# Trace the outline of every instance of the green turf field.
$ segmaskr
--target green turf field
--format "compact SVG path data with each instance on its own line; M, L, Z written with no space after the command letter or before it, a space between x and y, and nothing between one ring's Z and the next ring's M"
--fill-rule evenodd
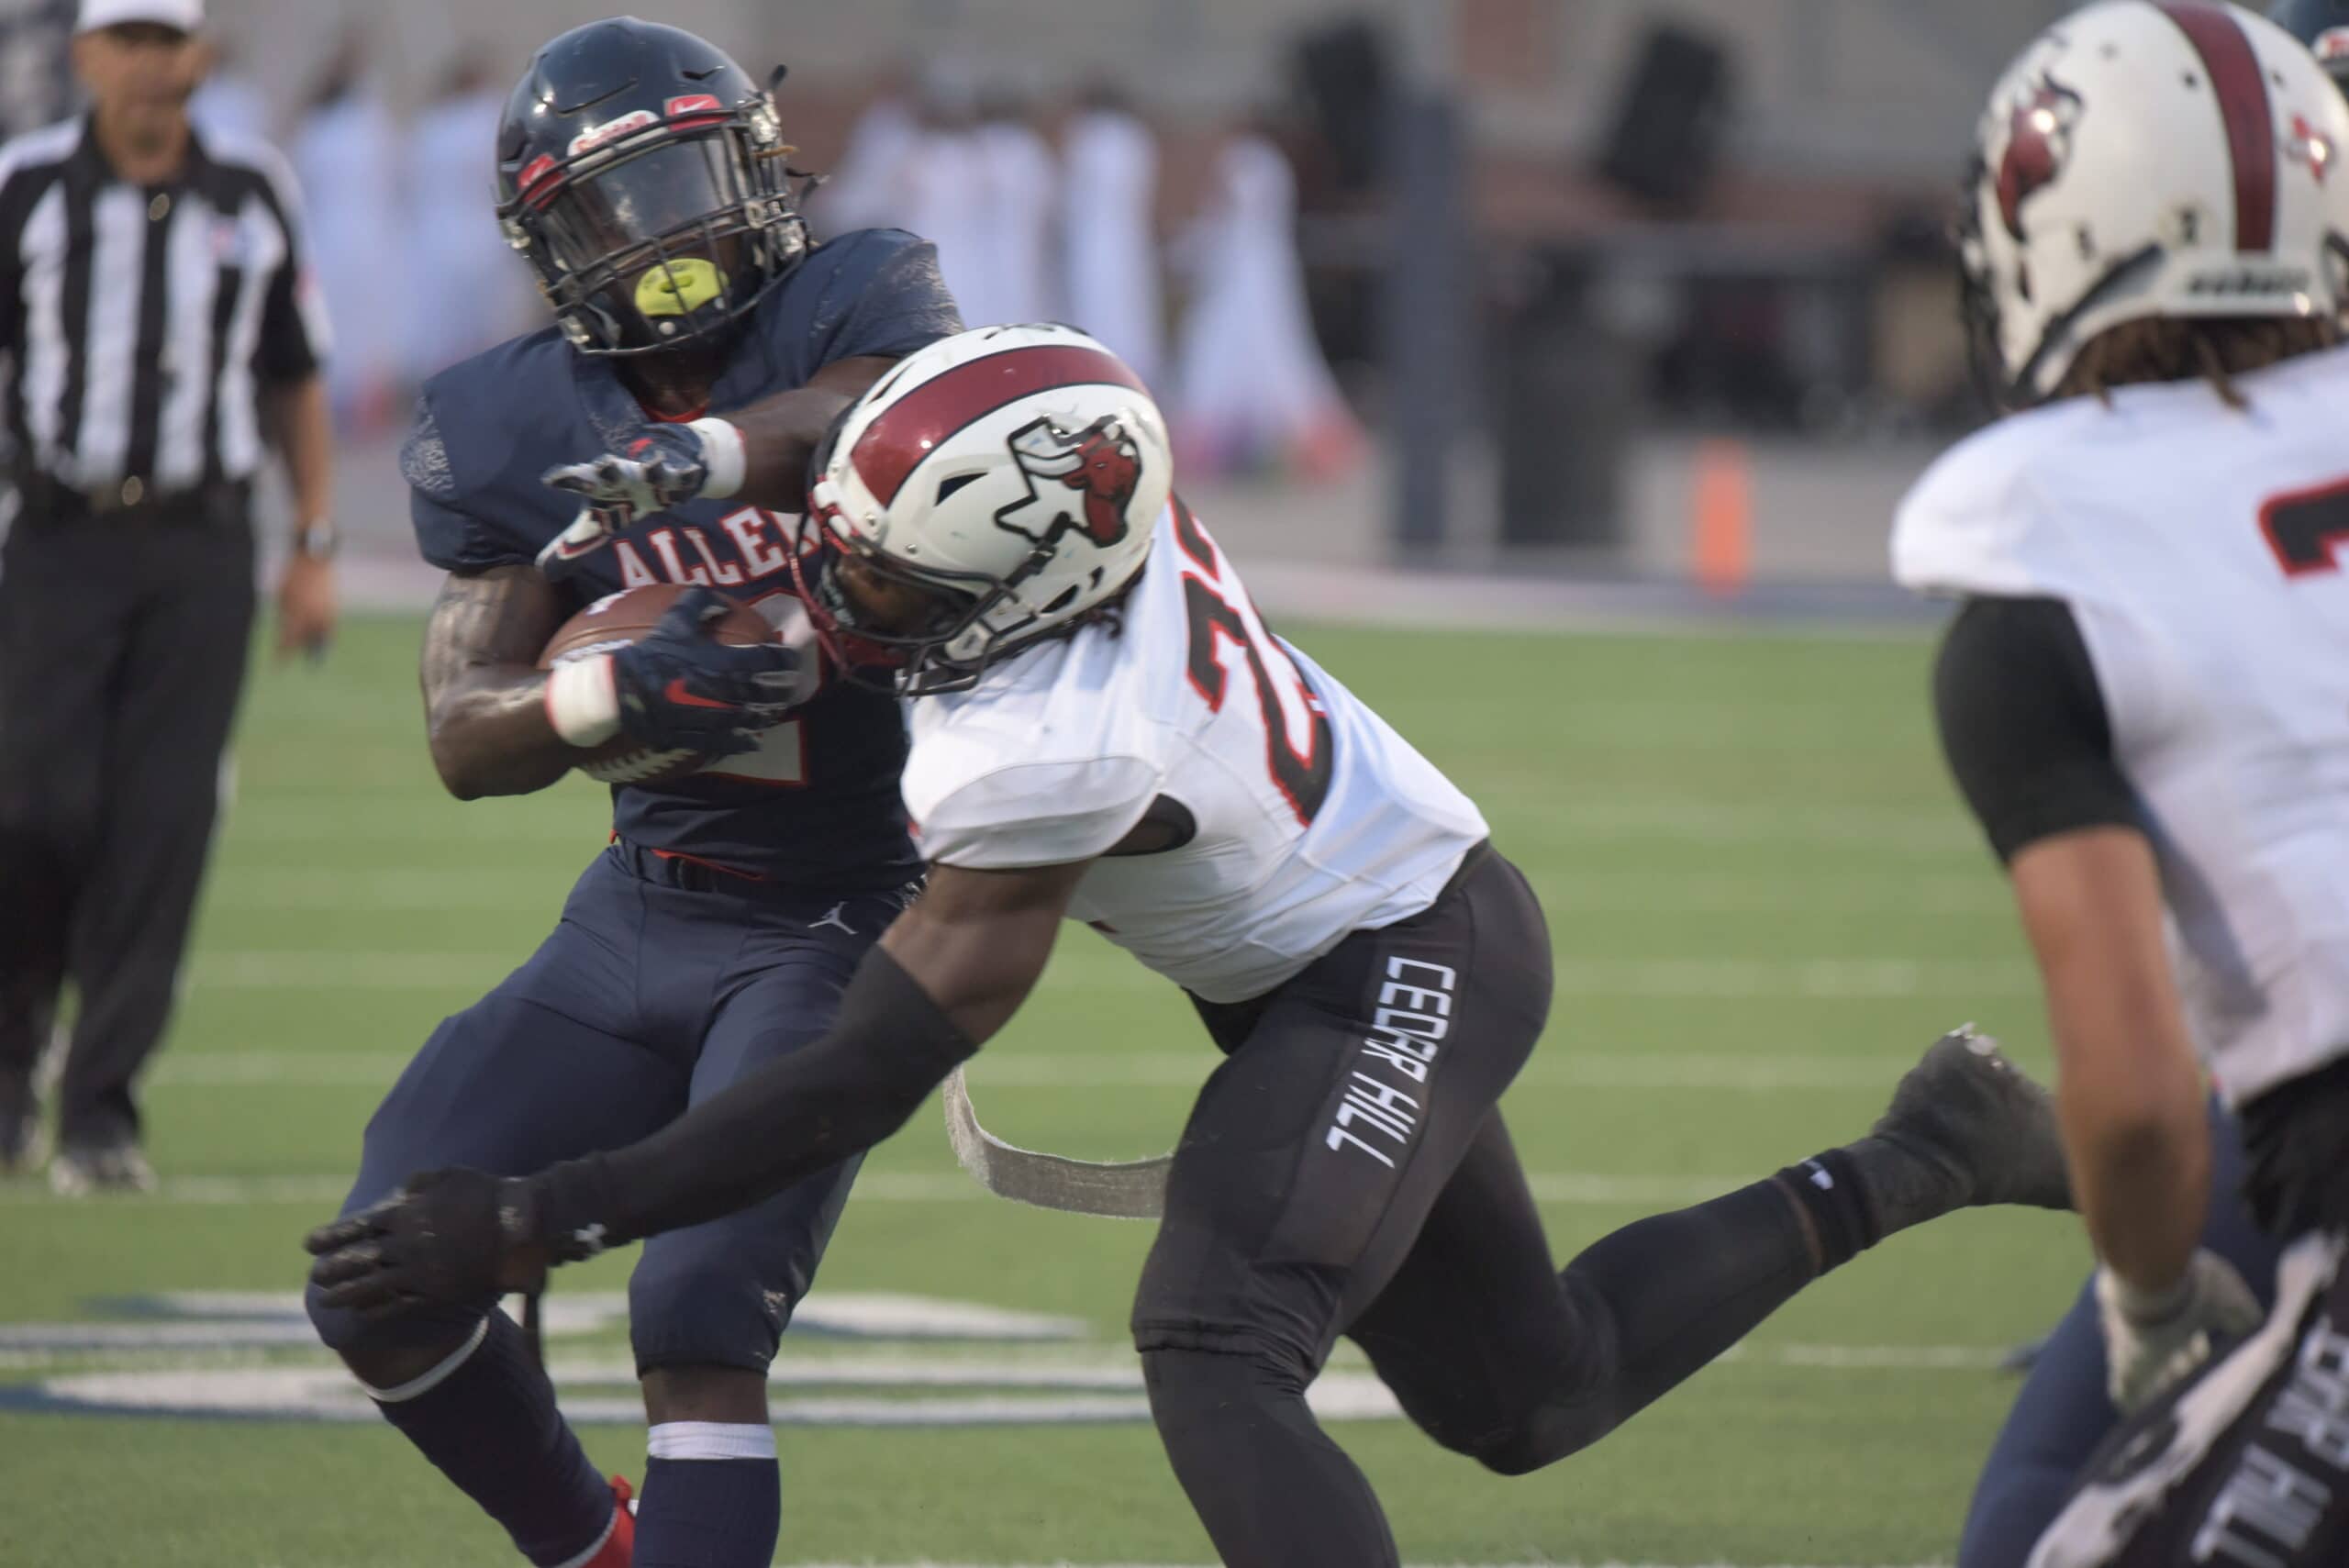
M1745 1181L1864 1129L1906 1062L1944 1026L1977 1018L2036 1070L2047 1060L2035 992L2000 884L1943 781L1924 714L1925 643L1791 638L1522 637L1321 631L1299 639L1473 792L1549 906L1561 977L1551 1032L1507 1106L1561 1255L1639 1214ZM65 1205L35 1181L0 1186L0 1329L107 1318L121 1340L102 1350L0 1348L0 1396L145 1401L148 1390L257 1387L327 1363L302 1350L173 1343L109 1300L191 1291L295 1292L302 1229L330 1212L372 1106L408 1051L531 949L605 832L603 793L580 780L532 800L457 804L438 789L420 743L409 621L356 622L327 670L265 668L255 681L186 1002L147 1100L162 1196ZM1877 1564L1947 1562L1974 1470L2013 1389L1987 1362L2049 1321L2078 1282L2086 1244L2064 1217L1969 1215L1898 1239L1811 1291L1722 1363L1583 1457L1522 1480L1495 1479L1387 1418L1334 1428L1378 1484L1412 1562ZM1147 1228L1012 1209L967 1185L929 1111L874 1158L834 1242L818 1294L894 1292L1079 1320L1050 1343L786 1340L785 1511L783 1563L1206 1563L1211 1556L1144 1423L924 1425L930 1412L1132 1413L1121 1325ZM503 1540L385 1429L283 1419L196 1419L0 1412L0 1465L11 1503L0 1563L340 1568L508 1563ZM1039 998L973 1070L982 1112L1009 1140L1105 1158L1167 1147L1209 1053L1179 995L1074 929ZM609 1326L555 1340L551 1355L581 1401L620 1399L624 1339ZM606 1423L585 1435L607 1469L641 1472L641 1428ZM562 1274L558 1299L621 1286L624 1257Z

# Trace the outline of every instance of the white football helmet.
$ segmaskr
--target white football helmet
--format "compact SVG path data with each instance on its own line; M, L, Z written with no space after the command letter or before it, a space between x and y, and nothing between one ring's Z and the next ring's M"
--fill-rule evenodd
M2333 317L2343 308L2349 239L2349 106L2313 57L2288 32L2250 11L2201 0L2102 0L2056 22L2026 49L1991 94L1963 194L1959 235L1969 330L1978 373L2001 406L2031 406L2052 395L2086 343L2113 326L2143 317Z
M827 547L858 556L879 573L940 597L940 617L917 635L887 635L861 625L826 571L803 586L814 617L852 663L880 655L897 667L899 690L913 695L968 686L993 659L1067 626L1124 590L1141 570L1172 486L1172 458L1163 417L1138 376L1097 340L1069 327L1036 325L981 328L926 347L896 365L848 410L816 459L806 524Z

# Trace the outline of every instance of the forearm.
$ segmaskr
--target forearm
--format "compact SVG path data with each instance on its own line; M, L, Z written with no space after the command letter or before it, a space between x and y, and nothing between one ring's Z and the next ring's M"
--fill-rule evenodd
M2120 1278L2143 1290L2158 1290L2177 1282L2194 1251L2205 1214L2210 1160L2203 1077L2172 982L2162 931L2157 873L2150 846L2135 828L2086 828L2036 844L2019 854L2010 867L2043 974L2058 1066L2058 1111L2078 1204L2099 1256Z
M429 750L444 785L459 798L533 793L558 781L578 752L555 728L547 704L548 675L535 668L536 654L560 620L560 610L544 581L524 568L502 568L495 573L448 579L428 625L420 670Z
M471 670L444 684L428 706L428 738L436 768L450 792L462 799L535 793L556 783L577 758L578 751L555 732L546 708L547 674L529 666L491 665Z
M275 443L285 464L293 493L297 531L329 517L332 507L332 440L330 413L322 378L314 375L276 388L272 394L272 421Z
M2076 1199L2098 1255L2119 1277L2141 1290L2157 1292L2180 1279L2199 1242L2206 1214L2211 1162L2204 1089L2189 1054L2170 1052L2070 1051L2058 1083L2058 1109Z
M782 393L722 417L740 434L743 476L732 493L749 503L775 511L796 512L804 504L809 465L815 451L841 413L886 373L896 361L871 356L838 361L825 366L803 387Z
M812 386L785 393L724 417L740 433L745 475L736 496L752 505L775 511L797 512L804 504L808 466L816 447L841 411L854 400L851 395L829 388Z
M596 1228L607 1246L707 1221L737 1211L882 1141L905 1123L935 1085L978 1047L884 949L865 958L843 996L838 1022L823 1037L739 1082L635 1145L555 1166L536 1178L541 1234L551 1240Z

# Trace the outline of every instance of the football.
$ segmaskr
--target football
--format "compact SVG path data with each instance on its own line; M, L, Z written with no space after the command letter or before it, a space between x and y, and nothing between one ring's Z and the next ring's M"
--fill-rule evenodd
M636 587L605 596L586 606L558 629L539 656L539 668L550 670L563 663L629 646L651 633L683 593L686 585L665 584ZM581 752L573 767L599 782L615 784L640 784L665 782L699 771L708 759L689 750L656 751L623 734ZM714 630L718 641L746 647L775 639L776 632L768 620L750 606L735 604Z

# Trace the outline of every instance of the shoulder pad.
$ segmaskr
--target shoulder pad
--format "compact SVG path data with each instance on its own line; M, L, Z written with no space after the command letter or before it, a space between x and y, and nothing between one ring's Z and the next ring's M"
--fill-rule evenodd
M763 305L759 322L771 355L795 383L803 383L824 365L838 360L865 356L901 357L963 329L958 312L940 273L935 249L929 242L896 229L854 230L819 245Z
M2048 575L2043 537L2051 524L2044 489L2038 482L2040 463L2066 445L2079 419L2099 406L2076 401L2009 417L1965 439L1942 456L1909 492L1898 508L1891 543L1892 574L1900 584L1920 593L2022 595L2063 591Z

